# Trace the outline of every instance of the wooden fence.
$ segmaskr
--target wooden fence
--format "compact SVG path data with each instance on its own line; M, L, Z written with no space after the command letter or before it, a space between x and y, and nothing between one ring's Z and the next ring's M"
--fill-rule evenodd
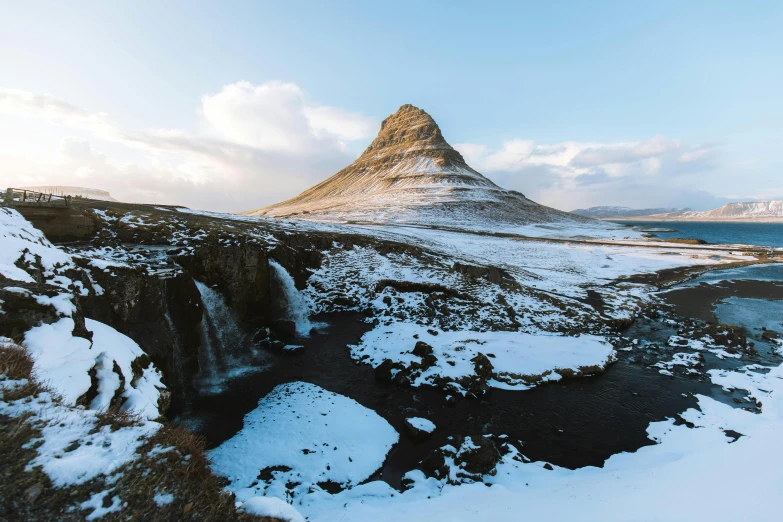
M34 206L57 207L71 207L71 195L65 196L44 192L27 189L8 188L5 193L4 202L4 206Z

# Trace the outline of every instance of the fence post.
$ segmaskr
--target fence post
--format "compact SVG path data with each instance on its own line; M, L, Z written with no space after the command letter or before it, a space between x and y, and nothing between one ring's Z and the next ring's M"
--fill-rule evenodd
M4 204L7 206L13 206L14 190L11 188L7 188L5 198Z

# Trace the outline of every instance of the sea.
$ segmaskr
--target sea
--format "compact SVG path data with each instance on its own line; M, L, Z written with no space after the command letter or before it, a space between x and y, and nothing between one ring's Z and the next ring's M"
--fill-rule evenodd
M725 222L675 222L671 221L661 222L654 222L624 221L618 220L617 223L631 225L640 230L648 231L656 237L663 239L672 238L703 239L709 243L754 245L776 248L783 247L783 223L747 223Z

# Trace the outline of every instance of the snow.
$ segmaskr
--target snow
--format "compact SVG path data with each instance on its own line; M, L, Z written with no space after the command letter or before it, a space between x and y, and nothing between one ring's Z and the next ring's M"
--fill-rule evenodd
M438 332L433 336L431 328L408 322L399 322L386 326L380 325L363 335L358 345L350 347L352 356L376 367L386 359L401 363L407 367L412 363L420 363L423 359L411 353L417 341L422 341L432 346L437 362L425 370L413 380L412 385L432 384L440 377L456 380L473 375L475 371L472 359L481 353L488 357L493 367L493 380L491 386L508 389L527 389L530 384L546 374L550 380L558 380L561 376L555 375L558 370L572 370L578 373L583 368L595 366L603 368L613 360L615 355L612 346L603 338L591 335L575 337L541 333L460 331Z
M318 483L330 482L346 486L355 486L373 474L382 464L389 450L398 441L398 434L383 418L351 399L308 383L295 382L278 386L258 402L259 406L245 416L243 427L237 434L210 452L214 471L230 480L229 489L236 493L238 501L245 501L257 495L277 497L282 499L303 497L312 489L320 490ZM274 467L268 480L259 480L259 472ZM285 487L288 481L298 483L290 488Z
M114 430L108 425L101 426L94 410L82 410L56 402L49 393L42 393L29 400L22 399L11 403L0 400L0 413L15 417L30 413L46 422L41 432L40 444L36 445L37 457L31 461L30 466L40 466L56 487L60 487L83 483L102 475L111 475L126 463L138 458L136 451L146 437L157 431L161 427L157 422L143 421L138 425L124 427ZM1 387L7 388L10 383L4 382Z
M109 498L110 502L108 507L104 507L105 500L111 492L111 489L102 492L94 493L87 501L83 502L80 506L83 510L90 509L94 510L86 516L86 520L90 521L100 518L109 513L121 511L122 503L120 497L116 496L116 495Z
M715 259L716 251L700 249L687 250L679 247L640 245L616 245L590 242L582 240L568 241L568 238L580 233L580 228L574 225L560 229L556 234L550 228L538 241L525 238L499 237L440 230L408 227L377 228L377 232L384 232L391 237L405 237L419 245L452 258L479 265L505 268L522 284L540 289L570 296L584 296L586 284L607 283L616 279L642 273L650 273L664 269L692 265L710 265L747 258L718 251L720 259ZM542 226L532 225L531 230Z
M45 324L31 329L25 335L25 344L34 362L34 372L39 381L52 387L67 404L73 404L88 391L91 385L90 369L96 367L96 376L99 380L98 394L89 406L94 409L106 409L120 384L120 377L112 370L116 363L126 381L120 395L125 399L121 410L131 410L148 419L154 419L160 416L157 406L160 390L164 388L159 371L150 364L132 386L134 375L132 365L133 361L144 354L140 347L131 339L102 323L89 319L85 321L87 329L93 333L92 342L81 337L73 336L74 320L67 316L52 324Z
M153 500L157 506L162 507L167 505L173 502L174 498L173 494L167 493L157 493L153 496Z
M41 231L35 228L15 210L7 208L0 208L0 262L0 274L10 279L31 283L35 281L30 274L15 264L23 255L28 262L34 262L35 258L40 258L41 265L45 272L44 275L53 275L56 268L63 266L72 266L73 264L70 256L53 245L46 239Z
M240 509L250 514L275 518L288 522L305 522L305 520L294 507L282 500L275 497L267 497L255 496L242 503Z
M60 316L69 317L76 312L76 307L73 301L73 294L61 293L53 297L42 295L35 296L36 301L40 304L46 306L52 306Z
M400 494L384 483L376 481L330 496L322 494L304 499L298 510L312 522L339 520L344 522L374 520L409 522L429 522L437 520L516 520L523 514L528 520L573 520L590 521L623 520L678 521L707 520L718 522L777 520L783 496L783 452L778 451L780 434L783 429L783 367L773 367L765 374L745 369L737 372L725 371L713 376L715 381L750 390L763 404L761 413L757 414L719 402L707 396L697 395L698 409L689 409L681 416L696 427L690 428L671 419L649 424L647 435L658 444L643 447L633 453L620 453L608 459L603 468L589 467L572 470L556 467L547 471L541 462L520 462L518 450L510 445L494 476L484 476L484 482L454 486L423 475L420 471L408 473L414 487ZM731 495L722 502L711 501L717 493ZM724 430L733 430L743 435L737 441Z
M412 426L418 430L422 431L426 433L432 433L436 429L436 425L431 421L427 419L419 417L406 418L406 421Z

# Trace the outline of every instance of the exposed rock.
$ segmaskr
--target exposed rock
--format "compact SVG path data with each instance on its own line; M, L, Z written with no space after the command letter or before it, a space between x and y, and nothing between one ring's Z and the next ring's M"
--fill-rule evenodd
M92 278L104 289L101 295L93 293L80 299L80 304L87 316L109 325L137 342L164 376L164 382L175 401L184 400L192 389L192 379L198 370L198 351L201 341L199 331L203 307L199 293L191 277L187 273L161 279L140 269L120 267L112 267L110 273L95 269L91 270Z
M479 437L475 440L466 438L455 458L455 462L462 465L466 472L478 475L494 474L496 465L501 460L501 454L490 437Z
M475 374L482 380L486 381L492 378L493 366L488 357L482 353L479 353L470 361L473 362Z
M0 313L0 335L14 339L21 339L25 332L34 327L43 324L50 324L58 320L58 314L53 306L38 303L33 296L40 293L43 295L52 294L51 290L45 294L43 285L30 285L4 279L0 275L0 301L4 310L13 310L15 313ZM12 287L25 288L29 293L5 290L5 286Z
M35 502L44 490L44 485L40 482L31 486L24 491L24 502L31 505L35 503Z
M296 338L296 322L286 319L280 319L274 322L274 330L281 338L290 340Z
M389 359L385 359L381 364L376 367L374 371L376 380L383 382L392 382L393 374L393 370L400 370L404 367L400 364L394 362Z
M412 354L421 357L425 357L433 353L433 348L428 344L422 341L418 341L412 351Z
M427 419L409 418L405 420L405 424L406 428L413 439L420 441L429 439L432 435L432 431L434 430L434 425L432 425L432 429L423 429L420 421Z

